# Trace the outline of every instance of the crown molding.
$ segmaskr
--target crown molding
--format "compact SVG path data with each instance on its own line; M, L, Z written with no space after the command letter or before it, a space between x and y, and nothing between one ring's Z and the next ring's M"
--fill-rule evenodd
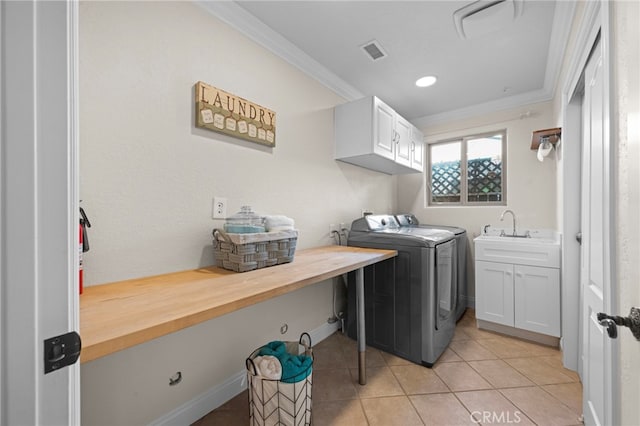
M268 50L279 56L348 101L360 99L365 95L322 65L240 6L234 1L215 1L198 0L194 1L205 10L245 35ZM440 113L416 118L409 120L418 127L462 119L497 111L551 100L554 96L575 11L575 1L556 1L556 9L553 22L543 88L500 99Z
M440 113L416 118L410 120L417 128L424 128L431 125L464 119L497 111L509 109L541 102L546 102L553 99L560 74L568 41L570 34L575 12L576 2L572 1L556 1L556 7L552 27L543 88L500 99Z
M343 80L304 52L233 1L214 1L198 0L194 2L207 11L265 48L283 59L318 81L348 101L356 100L366 96L358 90Z
M550 101L553 97L553 93L549 93L549 91L544 89L523 93L516 95L466 107L437 114L414 118L409 120L412 124L421 129L427 128L428 126L470 118L490 113L519 107L532 104Z

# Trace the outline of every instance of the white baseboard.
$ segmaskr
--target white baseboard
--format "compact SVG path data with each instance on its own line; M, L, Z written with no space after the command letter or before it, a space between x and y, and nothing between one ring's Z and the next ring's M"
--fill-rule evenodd
M219 407L239 394L246 389L246 370L241 370L215 386L150 423L150 425L159 426L189 425L201 418L214 409ZM325 323L309 333L311 337L312 344L315 345L328 337L339 329L339 321L332 324Z

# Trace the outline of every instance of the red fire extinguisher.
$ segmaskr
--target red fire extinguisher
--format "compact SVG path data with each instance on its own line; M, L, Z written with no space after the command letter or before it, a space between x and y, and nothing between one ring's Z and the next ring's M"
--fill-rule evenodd
M81 223L79 225L79 294L83 294L83 227ZM80 221L82 222L82 218Z
M89 243L86 228L91 227L91 225L82 207L80 207L80 211L79 230L79 293L82 294L83 292L83 253L89 251Z

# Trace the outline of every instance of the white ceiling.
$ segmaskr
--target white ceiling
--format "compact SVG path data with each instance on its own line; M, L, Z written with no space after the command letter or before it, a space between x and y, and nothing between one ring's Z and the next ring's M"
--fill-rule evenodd
M375 94L405 117L417 124L428 124L552 99L573 16L575 1L523 0L523 14L499 29L491 25L492 33L464 39L457 34L453 16L455 11L473 2L473 0L387 1L200 1L201 6L320 81L349 100ZM377 40L388 56L373 62L360 47L371 40ZM434 86L422 89L415 86L416 78L433 74L439 78Z

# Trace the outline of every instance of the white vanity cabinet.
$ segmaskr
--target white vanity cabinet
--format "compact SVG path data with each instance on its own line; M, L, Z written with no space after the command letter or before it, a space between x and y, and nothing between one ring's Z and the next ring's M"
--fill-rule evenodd
M560 338L561 323L560 304L560 244L544 244L533 241L519 241L509 242L475 239L476 255L476 319Z
M422 172L423 168L423 143L421 133L409 122L398 114L394 110L379 99L374 96L337 106L335 110L335 159L389 174L401 174Z

